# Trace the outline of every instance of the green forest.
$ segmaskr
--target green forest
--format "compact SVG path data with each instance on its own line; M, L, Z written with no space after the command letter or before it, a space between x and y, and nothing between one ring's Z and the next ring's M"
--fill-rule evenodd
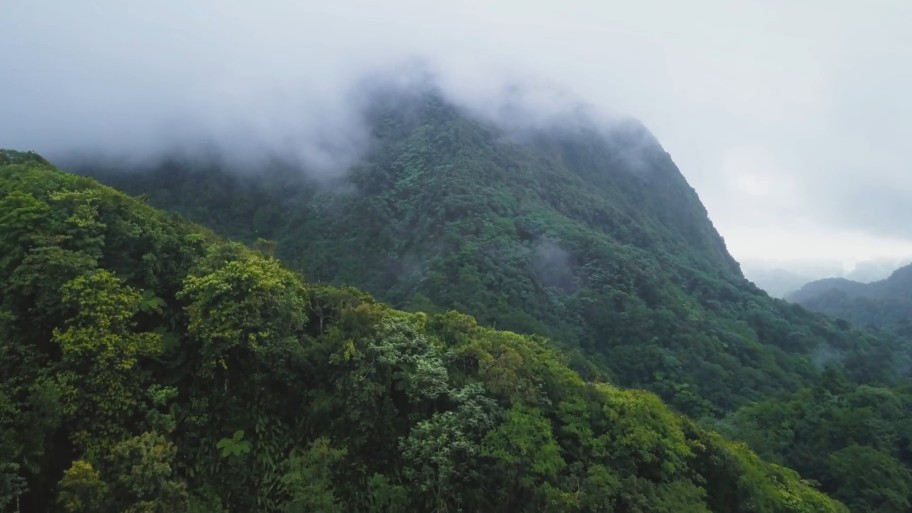
M731 442L667 407L653 394L582 379L544 338L483 327L470 316L452 311L432 315L394 310L358 290L310 283L268 254L246 248L88 179L59 171L35 154L5 151L0 154L0 270L4 293L0 305L0 509L6 511L120 512L229 511L427 511L840 512L846 509L785 467L760 460L744 443Z
M453 309L474 316L480 324L546 338L585 381L648 390L700 425L746 443L767 460L799 470L814 487L841 499L855 511L906 512L912 503L908 376L912 363L908 337L895 333L862 331L771 297L743 278L697 196L654 137L635 120L602 124L582 116L542 128L508 131L478 119L433 94L377 96L367 114L374 143L345 176L313 177L280 160L260 170L238 169L216 159L207 164L173 159L140 169L82 165L77 168L152 204L195 220L228 237L252 245L314 281L338 287L355 285L396 308L438 316ZM861 401L862 397L889 397L893 408Z
M848 324L884 332L906 339L912 339L912 265L907 265L897 270L886 279L870 283L863 283L842 279L827 279L808 283L788 298L810 310L822 313Z
M602 125L581 117L543 128L505 131L430 95L378 97L366 115L372 130L371 148L343 175L317 176L278 158L262 169L239 169L230 162L171 159L140 168L85 160L60 171L35 153L0 152L0 465L0 511L328 511L825 512L908 512L912 506L912 340L901 330L866 331L771 297L743 278L696 194L652 135L633 120Z
M258 245L313 281L360 288L396 308L437 314L453 309L473 315L483 324L549 338L571 358L571 366L586 378L649 389L692 418L719 417L749 402L808 387L827 363L838 364L854 382L894 384L912 364L912 358L903 340L853 331L784 301L775 300L743 278L694 191L653 136L635 121L617 122L605 129L583 117L553 127L512 133L474 118L435 95L380 95L367 115L375 143L347 175L319 181L282 162L260 171L174 160L146 170L81 166L79 171L204 225L233 240Z

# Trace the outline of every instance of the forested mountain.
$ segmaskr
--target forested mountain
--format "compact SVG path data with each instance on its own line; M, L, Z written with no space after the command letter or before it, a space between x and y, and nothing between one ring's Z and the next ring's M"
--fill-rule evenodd
M475 315L483 324L549 337L573 356L573 366L587 376L651 390L683 411L696 417L722 415L746 403L807 386L827 362L839 363L852 380L890 384L909 368L909 354L891 341L841 329L822 317L768 296L743 278L696 195L656 139L633 120L599 123L580 115L533 127L507 128L479 120L434 93L380 95L365 114L374 141L359 163L335 181L317 180L287 165L255 170L228 170L216 163L204 165L173 160L141 171L83 165L80 171L202 223L227 236L251 243L260 238L284 262L316 281L361 287L398 308L435 313L454 308Z
M744 445L732 443L667 408L652 394L584 380L564 364L562 356L543 339L480 326L472 317L452 311L436 314L399 312L356 290L309 283L268 255L221 239L210 232L87 179L58 171L36 154L0 151L0 458L0 511L127 512L309 511L404 511L844 512L846 508L817 491L790 470L761 461Z
M454 308L475 316L480 324L549 338L567 357L567 364L586 380L650 389L676 409L734 438L748 441L762 456L802 470L803 475L859 512L907 512L912 505L912 396L909 391L910 352L907 339L860 331L767 295L743 278L695 193L653 136L635 121L598 123L581 114L546 124L500 124L483 121L432 93L379 96L365 113L373 142L356 165L340 176L317 176L280 160L256 169L240 169L232 162L172 159L139 169L86 162L70 168L93 175L156 206L187 216L226 236L249 243L318 283L360 287L398 308L436 316Z
M809 283L793 294L788 299L811 310L823 313L835 318L847 321L856 326L881 329L912 341L912 265L907 265L895 271L886 279L866 284L844 279L826 279Z
M717 426L724 432L745 441L763 457L799 470L802 476L813 478L821 488L842 501L854 512L902 513L910 511L912 491L912 389L908 384L895 388L852 384L831 367L821 376L816 384L788 397L777 397L743 407Z

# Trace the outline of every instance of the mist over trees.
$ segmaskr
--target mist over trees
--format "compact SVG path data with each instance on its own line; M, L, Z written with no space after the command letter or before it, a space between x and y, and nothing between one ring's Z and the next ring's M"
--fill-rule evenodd
M434 315L397 311L356 290L308 283L269 256L226 241L201 228L155 210L91 180L59 172L36 154L0 152L0 274L5 292L0 303L0 375L1 439L0 508L10 511L435 511L463 509L478 511L728 511L847 511L787 469L761 461L746 447L726 440L667 408L651 393L584 381L544 339L482 327L472 317L452 311Z
M550 127L515 129L480 118L433 93L388 96L369 112L372 146L356 165L334 182L319 181L282 164L248 173L175 161L137 173L113 167L81 170L238 239L267 246L269 252L312 279L341 286L355 284L402 309L434 315L455 309L474 315L482 324L547 337L567 356L566 362L587 380L648 389L676 409L733 438L746 440L767 459L793 467L859 511L901 511L908 499L905 476L909 467L903 423L910 356L907 339L861 332L767 295L744 279L695 194L660 145L636 123L601 126L583 118ZM896 477L886 489L874 491L846 470L855 456L860 464ZM870 391L896 398L897 410L868 409L858 397L871 397ZM869 418L865 425L831 422L836 410L847 418ZM866 436L863 430L875 424L882 436ZM816 444L801 443L816 435Z
M212 0L154 2L11 0L0 15L0 513L329 512L907 513L912 510L912 184L907 149L912 130L912 49L912 2L667 2L492 2Z

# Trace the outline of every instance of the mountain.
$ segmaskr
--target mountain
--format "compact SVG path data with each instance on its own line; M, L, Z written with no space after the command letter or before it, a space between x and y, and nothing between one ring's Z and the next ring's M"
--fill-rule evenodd
M397 93L376 96L363 115L373 140L351 169L327 176L278 158L253 169L224 158L168 159L141 167L84 161L69 168L97 177L158 207L187 216L227 236L249 243L317 282L363 288L396 308L439 315L455 308L475 316L480 324L547 338L567 356L567 364L589 381L648 389L701 424L747 442L765 458L794 468L858 512L908 511L912 504L912 436L905 421L912 413L909 376L912 363L907 339L857 330L768 295L744 279L693 190L653 136L637 121L597 121L583 113L529 126L521 121L493 122L451 104L437 93ZM875 397L879 407L864 403Z
M76 170L146 199L152 205L184 215L234 239L259 244L314 281L360 287L401 309L438 313L454 308L471 314L485 325L548 337L571 356L571 365L588 378L649 389L680 410L696 417L720 416L750 402L798 390L812 382L826 364L840 365L857 382L892 383L908 370L909 354L893 341L843 329L799 307L774 299L743 278L696 194L656 139L637 121L598 121L582 113L547 124L506 126L481 119L434 93L379 95L364 112L373 140L359 162L339 178L321 179L281 162L258 169L232 169L230 163L171 160L139 170L85 163Z
M669 409L653 394L583 380L545 340L480 326L472 317L453 311L432 315L394 310L357 290L309 283L267 254L225 241L205 229L159 211L88 178L60 172L38 155L0 150L0 372L0 511L131 512L309 511L421 511L834 512L848 511L785 468L764 462L743 445L730 442Z
M844 277L848 279L865 283L882 280L890 276L892 272L899 268L912 263L909 258L882 258L880 259L870 260L857 262L852 269Z
M746 277L774 297L787 298L808 283L832 277L867 283L884 279L899 267L909 263L909 259L891 258L879 258L853 262L851 268L847 269L845 263L834 260L792 260L782 261L758 259L743 260L739 263Z
M888 278L867 284L843 279L827 279L808 283L789 297L790 300L811 310L823 313L831 317L847 321L856 326L881 329L912 340L912 265L906 265L893 272Z

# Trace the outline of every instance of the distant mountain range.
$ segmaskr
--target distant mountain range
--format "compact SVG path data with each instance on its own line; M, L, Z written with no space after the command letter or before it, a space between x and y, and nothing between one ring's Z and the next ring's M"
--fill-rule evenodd
M833 278L815 281L807 284L787 298L809 309L850 323L856 326L880 329L905 337L912 337L912 263L895 271L886 279L870 283L862 283L842 278Z
M854 262L848 269L844 263L834 260L796 260L792 261L748 260L741 261L741 266L746 278L774 297L785 298L797 291L804 285L813 281L833 277L837 277L859 282L867 283L884 279L899 267L909 263L909 259L884 258Z

